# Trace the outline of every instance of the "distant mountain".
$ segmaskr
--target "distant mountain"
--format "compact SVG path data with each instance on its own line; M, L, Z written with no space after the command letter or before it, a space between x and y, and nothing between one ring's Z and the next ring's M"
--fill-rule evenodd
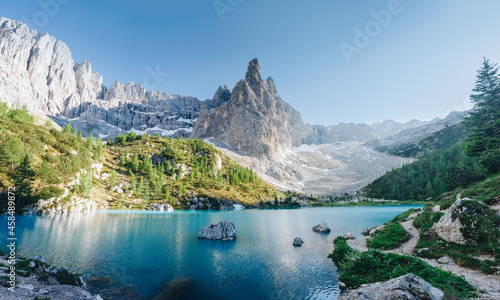
M444 126L439 120L424 122L413 120L407 123L400 123L389 120L373 124L343 124L328 126L304 124L298 111L280 98L273 78L262 79L257 58L250 62L245 77L231 90L226 86L218 88L213 98L205 101L192 97L146 90L141 84L115 82L109 87L104 86L102 77L93 71L90 62L75 63L67 46L46 33L39 33L20 22L0 17L0 98L13 107L27 106L30 112L43 117L49 117L63 127L69 122L87 137L90 133L101 138L113 140L117 135L133 131L138 134L157 134L172 137L195 137L202 138L214 144L242 165L251 167L262 177L283 189L287 188L310 192L341 192L366 184L366 178L372 178L411 160L403 159L373 151L372 147L380 146L389 147L435 131Z
M395 135L383 139L370 141L368 145L380 151L395 155L407 157L419 157L429 150L439 147L439 143L445 143L446 147L457 142L464 134L463 128L456 125L461 123L469 113L467 112L451 112L445 119L436 119L426 124L417 127L406 129Z
M214 109L204 109L200 114L194 128L192 136L200 138L216 138L224 142L240 153L253 156L260 156L264 155L270 158L280 156L293 146L298 146L302 144L304 139L305 128L299 113L290 105L282 100L279 95L272 77L263 80L260 75L260 67L256 58L249 63L245 78L236 84L227 101L218 101L222 104ZM221 95L230 95L225 92Z

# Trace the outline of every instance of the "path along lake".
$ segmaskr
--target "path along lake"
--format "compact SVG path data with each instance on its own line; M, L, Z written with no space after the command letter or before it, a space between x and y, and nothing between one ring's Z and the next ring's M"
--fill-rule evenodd
M402 205L398 206L336 207L270 210L212 211L176 211L172 213L129 211L100 211L77 214L17 216L18 254L25 256L43 255L49 264L65 267L80 274L90 283L89 290L109 299L150 299L159 293L167 282L179 277L185 277L194 280L187 292L182 295L181 299L336 299L339 292L335 265L327 256L333 249L332 241L336 236L351 232L359 238L363 229L383 224L399 213L422 205ZM225 219L234 223L239 235L235 242L226 242L203 240L197 238L198 231L202 227ZM314 233L311 228L322 221L326 221L332 230L330 234ZM7 216L0 216L3 229L0 235L3 241L7 241ZM296 249L292 244L295 237L301 237L305 244ZM6 250L6 244L1 249Z

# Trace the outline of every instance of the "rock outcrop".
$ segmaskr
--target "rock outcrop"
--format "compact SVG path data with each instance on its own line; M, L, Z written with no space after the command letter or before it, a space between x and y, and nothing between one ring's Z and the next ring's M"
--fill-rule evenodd
M318 232L326 233L330 233L331 231L331 229L330 229L325 221L324 221L319 224L313 227L312 230Z
M340 300L375 300L396 299L419 300L439 300L444 299L444 294L441 290L434 287L420 277L419 277L411 273L382 283L365 284L356 289L342 293L338 298Z
M433 229L439 237L448 242L462 245L466 244L466 240L460 231L462 226L458 218L454 218L453 215L463 213L464 209L462 205L462 200L457 200L446 212L441 218L433 227Z
M235 226L232 222L227 221L223 221L206 226L201 228L198 234L198 238L216 240L229 241L237 239L237 232Z
M9 283L11 275L8 267L0 267L0 291L1 299L9 300L26 299L48 299L61 300L70 299L103 300L99 295L93 295L86 290L86 284L82 278L62 267L56 268L45 263L45 259L41 256L36 256L25 260L21 257L17 257L18 263L22 258L27 265L27 269L17 266L16 271L14 293L7 289L12 285ZM0 264L6 266L11 266L8 262L9 256L0 257ZM74 279L73 285L61 284L57 281L62 279L66 282L70 283L70 278Z
M194 128L192 136L200 138L216 138L224 142L238 152L250 156L274 158L278 157L294 146L302 145L304 138L305 128L299 113L290 105L282 100L279 95L273 79L270 77L265 80L261 79L259 61L254 58L249 64L245 79L239 81L230 94L229 100L225 100L228 96L227 92L222 94L227 96L217 103L223 104L214 109L206 109L201 112Z

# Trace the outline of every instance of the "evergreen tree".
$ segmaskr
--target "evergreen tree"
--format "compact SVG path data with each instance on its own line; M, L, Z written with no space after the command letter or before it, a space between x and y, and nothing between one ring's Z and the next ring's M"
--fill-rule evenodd
M146 202L149 201L150 196L149 193L149 183L146 183L145 185L144 196L143 198Z
M94 142L93 135L91 132L90 135L87 139L86 144L87 148L92 151L93 149Z
M137 173L139 170L140 163L137 152L136 154L135 152L134 154L131 161L131 170L133 173Z
M110 177L109 183L109 187L111 188L115 186L117 178L117 174L115 170L113 170Z
M138 193L142 193L142 192L144 185L144 181L143 176L141 176L139 181L137 185L137 191Z
M468 130L468 135L465 141L466 145L465 152L468 156L475 157L481 157L487 155L494 155L500 160L500 76L498 67L488 59L484 59L482 67L477 73L476 82L473 93L470 97L477 108L475 111L471 112L469 117L464 122ZM489 170L494 172L499 170ZM490 168L487 164L485 167Z
M71 122L70 123L69 121L67 125L63 127L63 132L67 134L71 134L72 129Z
M32 169L30 165L29 158L28 154L26 154L20 164L16 169L14 178L16 190L18 198L18 203L21 203L21 198L30 196L32 191L31 186L35 178L35 173Z
M78 135L78 131L76 126L74 126L72 131L72 135L77 136Z
M38 174L42 183L44 183L48 184L52 183L52 177L54 172L49 163L45 160L40 164L40 166L38 170Z
M90 171L87 171L82 177L81 183L82 187L83 195L86 197L90 197L92 186L92 175Z
M17 165L20 161L23 156L22 152L22 147L21 140L16 136L11 138L10 138L0 150L1 154L0 155L0 159L4 161L7 161L11 166L11 170L14 171L15 165Z
M131 190L135 190L137 186L137 182L136 177L134 173L130 173L130 178L131 176L130 182L130 186Z

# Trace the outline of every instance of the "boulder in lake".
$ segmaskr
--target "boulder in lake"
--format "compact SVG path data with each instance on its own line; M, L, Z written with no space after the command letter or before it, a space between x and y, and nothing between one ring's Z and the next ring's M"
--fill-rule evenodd
M201 228L198 234L198 238L227 241L233 240L237 238L237 232L233 223L228 221L222 221L224 222L215 223Z
M440 300L444 298L444 294L441 290L436 288L421 278L411 273L397 278L395 278L385 282L381 282L370 284L363 284L358 288L341 294L338 298L340 300L376 299L412 299L416 300L419 299Z
M325 221L324 221L319 224L313 227L312 230L317 232L330 233L331 231L331 229L330 229Z
M304 243L301 238L297 237L296 237L293 242L293 246L298 247L299 247Z

